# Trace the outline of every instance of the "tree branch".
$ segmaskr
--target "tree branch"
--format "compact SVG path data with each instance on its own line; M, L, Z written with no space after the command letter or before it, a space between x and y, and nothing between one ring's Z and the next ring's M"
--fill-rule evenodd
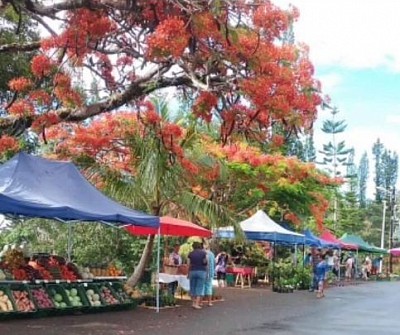
M3 45L0 45L0 53L12 52L25 51L34 51L40 48L42 42L38 41L33 41L35 42L30 42L22 44L16 43L7 44Z

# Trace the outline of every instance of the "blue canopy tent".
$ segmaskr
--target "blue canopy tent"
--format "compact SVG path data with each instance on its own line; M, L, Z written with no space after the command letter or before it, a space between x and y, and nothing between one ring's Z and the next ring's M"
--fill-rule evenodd
M56 219L62 221L95 221L107 223L113 226L134 225L154 228L158 228L160 224L159 217L146 214L126 207L110 199L90 184L74 165L69 162L54 161L24 153L19 153L0 167L0 213L7 215Z
M160 217L146 214L126 207L114 201L106 196L89 183L72 162L65 162L50 160L21 152L5 163L0 166L0 214L15 217L33 217L53 219L63 222L72 223L81 221L92 222L98 222L115 227L136 226L160 229ZM68 232L68 257L70 260L72 247L71 236L71 223ZM159 301L157 297L157 305L159 305ZM160 237L157 242L160 244ZM157 296L159 293L157 288Z

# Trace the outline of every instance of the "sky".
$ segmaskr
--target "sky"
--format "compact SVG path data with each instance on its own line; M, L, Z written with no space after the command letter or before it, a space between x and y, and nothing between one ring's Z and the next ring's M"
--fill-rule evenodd
M366 151L370 161L370 176L372 172L372 145L379 138L386 148L399 153L400 137L400 28L400 0L271 0L281 8L287 8L290 3L300 11L300 17L294 28L296 41L306 43L310 49L310 58L315 67L317 78L321 81L323 92L330 96L332 104L339 109L338 120L346 120L347 130L338 136L338 140L344 140L348 147L354 147L358 164L362 154ZM328 111L321 111L316 124L315 137L317 149L322 147L322 143L327 143L327 139L320 130L323 120L330 118Z

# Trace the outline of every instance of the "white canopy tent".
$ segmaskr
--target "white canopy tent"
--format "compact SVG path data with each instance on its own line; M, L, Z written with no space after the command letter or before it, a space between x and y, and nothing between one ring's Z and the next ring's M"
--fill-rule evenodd
M304 244L305 240L305 236L302 234L294 232L284 228L274 221L262 210L258 210L253 216L243 221L239 224L247 239L257 241L268 241L280 244ZM235 238L234 227L225 227L217 229L216 234L217 237L226 238Z

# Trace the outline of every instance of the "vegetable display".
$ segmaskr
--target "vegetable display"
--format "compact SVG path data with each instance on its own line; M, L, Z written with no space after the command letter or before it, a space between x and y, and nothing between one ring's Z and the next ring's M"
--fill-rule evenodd
M112 291L111 290L111 289L104 285L100 287L100 295L103 300L108 304L111 305L119 304L119 303L118 299L114 296Z
M68 297L67 296L62 294L62 288L57 286L54 286L49 289L50 296L51 296L54 303L55 307L60 309L69 307L68 301Z
M0 313L12 312L14 309L12 302L7 294L2 290L0 290Z
M40 309L45 309L54 308L55 306L49 295L44 288L40 287L38 288L31 288L31 290L32 296L35 302L37 307Z
M72 288L70 289L66 289L66 293L68 298L70 302L73 307L82 307L83 305L82 299L81 298L78 293L78 289L76 288Z
M12 294L16 305L17 310L21 312L32 312L36 310L35 306L31 299L30 300L29 292L26 290L12 290Z
M98 307L102 305L100 298L100 296L98 293L97 294L93 288L90 288L86 290L86 294L90 305L96 307Z

